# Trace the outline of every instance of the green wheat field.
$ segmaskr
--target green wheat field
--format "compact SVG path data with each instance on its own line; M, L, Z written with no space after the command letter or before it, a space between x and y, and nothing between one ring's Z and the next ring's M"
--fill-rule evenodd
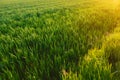
M120 0L0 0L0 80L120 80Z

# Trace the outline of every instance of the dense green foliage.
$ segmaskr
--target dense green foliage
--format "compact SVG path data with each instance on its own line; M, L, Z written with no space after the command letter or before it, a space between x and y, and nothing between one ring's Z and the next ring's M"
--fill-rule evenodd
M90 0L92 1L86 0L87 1L79 0L71 0L71 2L62 0L39 0L41 1L33 0L29 1L29 0L25 1L21 0L20 1L14 0L1 0L0 3L0 80L58 80L113 80L118 79L120 64L120 52L120 48L119 29L119 24L120 17L119 15L120 11L117 9L113 9L115 8L107 5L111 3L106 3L106 5L102 5L105 1Z

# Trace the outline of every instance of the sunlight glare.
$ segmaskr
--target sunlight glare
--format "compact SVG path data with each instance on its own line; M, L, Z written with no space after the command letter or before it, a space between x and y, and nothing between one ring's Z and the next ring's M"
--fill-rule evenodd
M120 2L120 0L113 0L113 4L114 8L117 8L119 6Z

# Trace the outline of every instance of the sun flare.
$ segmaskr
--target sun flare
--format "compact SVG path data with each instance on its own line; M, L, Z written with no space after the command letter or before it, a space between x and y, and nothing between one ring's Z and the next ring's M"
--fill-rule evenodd
M117 8L118 8L120 4L120 0L113 0L113 2L112 2L114 7Z

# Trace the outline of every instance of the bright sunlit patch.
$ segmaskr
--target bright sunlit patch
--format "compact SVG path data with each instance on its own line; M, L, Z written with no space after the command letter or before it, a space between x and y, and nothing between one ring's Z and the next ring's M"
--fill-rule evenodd
M120 2L120 0L113 0L113 4L114 8L117 8L119 6Z
M118 0L113 0L114 5L115 4L119 4L120 1Z

